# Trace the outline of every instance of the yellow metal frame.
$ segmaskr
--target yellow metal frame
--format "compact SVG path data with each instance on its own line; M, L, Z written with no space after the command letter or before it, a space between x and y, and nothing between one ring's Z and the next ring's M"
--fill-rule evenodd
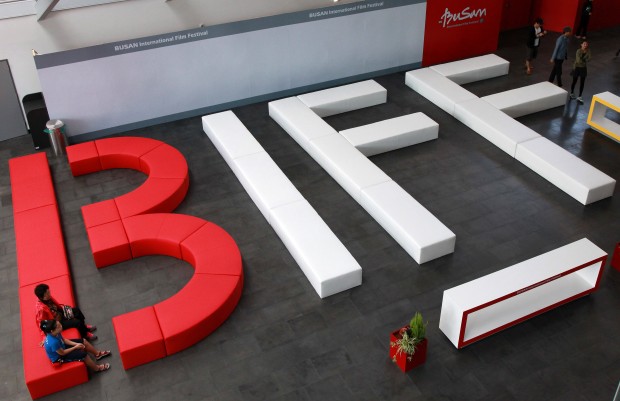
M603 127L595 122L592 121L592 116L597 102L604 106L617 112L620 113L620 104L616 105L604 100L600 98L596 95L594 95L591 104L587 120L587 124L598 131L610 137L616 141L620 143L620 132L616 133L613 132L608 129Z

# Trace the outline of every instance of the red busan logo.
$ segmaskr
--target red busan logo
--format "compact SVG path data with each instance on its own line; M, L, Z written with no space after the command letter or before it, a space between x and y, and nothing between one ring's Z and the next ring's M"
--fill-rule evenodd
M459 12L453 13L446 7L445 11L438 22L445 28L450 28L460 26L480 23L484 22L484 17L486 16L487 12L486 8L474 9L469 8L471 7L466 7Z

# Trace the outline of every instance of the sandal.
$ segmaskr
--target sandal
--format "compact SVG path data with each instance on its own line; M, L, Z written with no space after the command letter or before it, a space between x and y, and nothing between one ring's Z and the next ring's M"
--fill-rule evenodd
M103 351L101 351L96 354L95 357L95 358L97 361L103 358L111 355L111 351L107 350Z
M98 365L97 373L98 372L102 372L107 370L111 367L109 363L106 363L102 365Z

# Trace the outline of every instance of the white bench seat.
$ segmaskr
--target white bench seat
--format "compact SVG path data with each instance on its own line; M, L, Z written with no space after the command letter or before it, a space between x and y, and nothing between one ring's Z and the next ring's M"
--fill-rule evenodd
M509 90L480 98L512 117L515 118L556 107L565 106L568 94L567 91L549 82L545 81L539 83Z
M532 139L541 137L540 135L531 129L522 124L482 99L474 99L458 103L455 107L455 117L464 124L514 158L515 156L517 144Z
M588 239L584 238L572 243L514 265L444 291L439 324L439 328L457 348L461 348L515 324L584 295L594 292L598 287L607 254Z
M508 70L507 61L494 57L473 58L452 63L406 72L405 84L410 87L447 112L511 156L515 158L583 204L588 204L613 195L615 180L548 141L534 131L515 120L515 117L563 105L566 100L566 92L547 82L537 84L485 97L481 99L460 87L459 83L496 76ZM594 97L588 122L594 113L599 121L607 121L611 127L619 125L604 117L604 109L596 109L596 96ZM600 124L597 129L613 137L613 134Z
M325 117L376 105L386 103L387 99L387 90L373 80L359 82L296 96L301 101L320 117Z
M428 67L440 74L460 85L481 80L492 78L508 74L509 68L509 62L506 60L494 54L484 55Z
M269 113L327 173L384 227L419 264L454 251L454 234L424 208L340 134L323 126L315 121L308 114L313 112L299 100L288 98L269 103ZM380 194L374 195L372 189L386 182L394 199L382 199ZM446 235L428 234L440 231ZM368 193L363 193L368 187ZM315 118L320 119L315 113Z
M366 156L370 156L402 148L438 138L439 125L433 120L423 113L419 112L341 131L340 134L346 138L353 146Z
M363 189L360 203L369 214L420 264L454 252L456 238L455 234L395 182L389 181L369 187Z
M266 152L262 152L240 157L234 160L230 166L236 176L246 191L269 223L271 223L270 218L270 210L276 207L304 199L301 194Z
M307 151L319 165L321 165L325 170L352 197L359 202L362 189L371 186L384 182L391 181L391 178L359 151L352 146L344 137L337 133L310 140Z
M266 151L235 115L232 111L227 111L221 113L213 114L202 118L203 130L207 135L229 166L233 160L239 157Z
M424 68L407 72L405 84L414 90L448 113L454 115L455 104L472 99L478 99L478 97L454 82L437 72L429 68Z
M322 298L344 291L362 284L362 270L360 266L312 207L305 199L271 209L271 225L302 270L312 286L318 294Z
M272 226L321 298L346 290L361 284L362 276L361 267L343 245L252 135L231 110L203 117L203 129L235 174L244 188L266 219Z
M291 97L273 101L268 103L268 109L270 117L276 121L302 148L306 149L306 145L310 139L337 133L334 129L296 97Z
M517 147L516 159L584 205L612 196L615 188L615 180L544 137L520 143Z

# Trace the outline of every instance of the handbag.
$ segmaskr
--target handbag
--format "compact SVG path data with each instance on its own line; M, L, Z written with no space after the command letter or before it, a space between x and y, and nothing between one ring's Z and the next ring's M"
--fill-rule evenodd
M67 305L62 305L62 310L63 316L65 320L69 320L74 318L74 314L73 309L71 306Z

